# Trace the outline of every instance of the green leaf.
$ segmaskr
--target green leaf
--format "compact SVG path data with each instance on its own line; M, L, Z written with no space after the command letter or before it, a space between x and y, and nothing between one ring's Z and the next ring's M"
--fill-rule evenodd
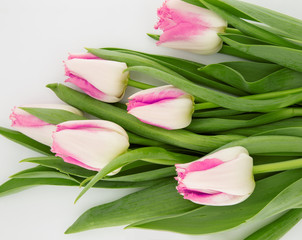
M6 128L0 127L0 134L8 139L13 141L30 149L45 155L52 155L54 154L50 151L50 147L40 143L30 138L19 132L12 130Z
M276 220L258 230L246 238L244 239L247 240L274 240L279 239L283 236L295 225L301 220L302 216L302 209L293 209L286 213Z
M59 109L54 109L38 108L34 108L22 107L20 108L27 112L48 123L53 124L55 125L66 121L77 120L84 120L88 119L84 117L68 111Z
M265 63L270 62L266 60L243 52L236 49L225 44L224 43L219 53L224 54L225 54L237 57L248 60L256 62L258 62Z
M206 206L175 217L162 217L162 220L152 221L147 219L144 221L135 223L129 226L131 227L135 227L160 230L172 231L187 234L206 234L225 230L233 228L251 219L256 215L260 213L266 217L275 213L270 211L274 209L275 205L281 203L280 209L284 210L292 207L288 204L292 201L288 199L283 198L287 196L295 196L294 201L301 202L301 197L290 193L298 188L300 193L302 185L297 185L296 182L301 179L302 169L297 170L288 171L257 181L254 193L245 201L237 205L216 207L210 206ZM281 199L285 200L282 203ZM267 210L266 206L269 206Z
M74 175L80 177L84 177L84 178L92 176L96 174L98 172L86 169L73 164L71 164L64 162L62 158L56 157L35 157L33 158L28 158L21 161L22 162L28 162L38 164L47 167L56 169L61 172L68 174Z
M294 117L296 118L292 118L280 121L277 122L264 125L251 128L246 128L236 129L224 132L224 134L237 134L247 136L255 135L264 133L265 132L274 131L280 129L294 128L298 128L302 127L302 118L300 117ZM279 134L282 135L287 135L285 134ZM273 134L268 134L271 135L275 135Z
M192 161L196 159L196 157L187 155L170 152L162 148L154 147L144 147L146 148L141 148L129 151L119 156L107 164L104 168L100 170L90 182L84 188L76 199L75 202L82 196L96 183L103 178L108 174L117 169L123 166L136 161L141 160L149 162L153 162L161 164L173 165L179 163L184 163Z
M78 184L76 181L67 179L59 178L16 178L9 180L1 185L0 188L0 196L4 196L24 190L30 187L41 185L47 185L68 186L78 186Z
M200 206L185 200L181 197L175 189L176 185L174 180L166 181L146 189L131 194L113 202L98 206L90 209L80 216L78 219L65 233L69 234L96 228L101 228L106 227L123 225L128 224L145 219L154 218L154 217L171 215L184 213L195 209Z
M220 37L228 44L232 47L238 50L251 55L265 59L271 62L273 62L285 67L292 69L296 71L302 72L302 68L301 64L302 58L302 51L300 50L284 47L278 46L268 45L249 43L249 38L240 35L228 34L220 34Z
M157 41L160 39L160 35L156 34L147 33L148 36L153 39Z
M265 154L271 154L275 155L290 154L289 156L292 154L296 155L301 156L302 152L302 137L286 136L274 136L253 136L229 143L216 150L237 146L241 146L246 148L250 154L260 155Z
M218 79L223 82L227 83L244 91L255 94L276 91L284 90L302 87L301 77L302 79L302 73L285 68L282 68L281 66L274 64L251 62L225 62L227 63L212 64L200 69L200 71Z
M222 3L221 2L219 6L222 7L223 5L223 9L225 9L230 12L234 15L240 18L243 18L256 21L256 20L247 15L240 11L239 11L235 8L233 8L228 5ZM200 7L207 8L205 5L200 2L202 1L196 0L183 0L183 1Z
M244 111L271 111L275 109L285 107L301 101L302 101L302 92L298 93L289 95L288 96L265 100L254 100L241 98L237 98L223 93L209 89L193 83L187 80L182 79L167 73L154 68L141 66L137 66L135 67L129 67L128 70L131 71L141 72L146 74L152 77L162 80L179 88L194 96L198 97L204 100L218 105L227 108L235 110Z
M243 33L266 42L280 46L291 48L301 49L301 46L280 36L268 31L253 24L235 16L228 12L216 6L215 7L216 0L215 1L211 0L200 0L207 8L213 11L219 15L226 20L230 24L234 27L235 27Z
M67 174L62 173L55 170L51 168L40 166L38 166L36 167L24 170L13 175L9 178L15 178L13 179L20 178L24 179L31 178L55 178L60 179L58 178L71 180L79 183L78 181Z
M288 36L294 39L302 40L302 22L301 20L269 9L249 3L241 1L233 0L214 0L217 2L225 3L229 6L257 20L262 23L266 24L280 31L282 31Z
M253 127L270 123L294 117L302 116L302 109L298 108L285 108L283 109L277 110L269 113L263 114L254 118L245 120L237 119L212 118L193 119L191 123L187 128L188 130L199 133L207 133L223 131L239 128L248 127Z
M134 132L138 135L161 142L172 145L193 150L207 152L213 150L226 143L241 138L241 136L230 136L232 135L225 136L221 135L217 136L205 136L196 134L183 130L168 130L143 123L135 117L127 113L126 111L109 104L104 103L92 98L85 94L79 92L60 84L51 84L47 86L56 93L58 97L65 102L83 111L102 119L112 121L118 124L128 131Z

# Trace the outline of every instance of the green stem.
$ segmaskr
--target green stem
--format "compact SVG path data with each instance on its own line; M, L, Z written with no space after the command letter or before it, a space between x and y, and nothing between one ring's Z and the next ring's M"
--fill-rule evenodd
M286 90L259 94L252 95L240 97L238 97L242 99L259 100L263 100L281 97L291 94L298 93L302 91L302 88L296 88L294 89ZM199 110L216 108L221 107L218 105L213 103L207 102L205 103L203 103L195 104L195 111Z
M155 86L144 83L140 82L130 79L128 79L128 86L130 86L140 89L147 89L157 87Z
M295 169L300 168L302 168L302 158L299 159L291 160L275 163L265 164L261 165L257 165L253 167L253 173L256 174L265 173L282 171Z

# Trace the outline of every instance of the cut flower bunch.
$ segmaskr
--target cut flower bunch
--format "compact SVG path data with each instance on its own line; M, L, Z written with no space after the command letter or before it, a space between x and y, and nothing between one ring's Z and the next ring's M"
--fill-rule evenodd
M302 56L302 21L261 7L235 0L166 0L158 10L159 21L154 28L162 30L162 35L148 34L158 41L156 45L203 54L223 53L240 57L246 60L205 65L184 59L117 48L86 48L86 54L70 54L64 62L67 85L52 82L46 86L66 104L37 104L14 107L10 116L13 130L0 127L0 134L9 139L40 153L40 157L27 158L21 161L36 164L36 166L17 173L0 186L0 195L4 196L32 186L46 185L81 186L76 202L91 188L138 188L135 192L112 202L89 209L66 230L68 234L98 228L117 226L170 231L186 234L205 234L218 232L234 228L244 223L259 222L275 217L274 221L253 233L245 239L279 239L302 218L302 69L300 64ZM134 72L160 80L162 84L155 86L140 79L132 79ZM126 104L121 101L129 85L138 91L129 97Z

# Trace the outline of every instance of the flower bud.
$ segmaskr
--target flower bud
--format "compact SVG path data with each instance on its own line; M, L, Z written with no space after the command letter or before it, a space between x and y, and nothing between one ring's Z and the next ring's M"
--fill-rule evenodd
M158 11L159 22L156 24L155 29L159 29L163 30L163 34L160 36L160 40L156 44L166 47L188 51L200 54L213 54L218 52L221 48L223 42L217 33L225 32L224 31L227 25L227 22L215 13L207 9L190 4L180 0L166 0L162 7Z
M118 125L112 122L101 120L80 120L78 121L68 121L57 125L57 129L53 134L53 144L51 150L53 152L60 157L66 162L73 164L92 170L98 171L119 155L127 151L129 145L128 136L124 129Z
M252 193L255 187L255 183L253 175L253 160L249 155L247 150L241 146L237 146L221 150L190 163L184 164L175 164L178 176L176 179L178 182L177 190L185 198L195 203L200 204L216 206L233 205L241 202L248 198Z
M56 109L65 110L71 112L80 116L83 114L78 110L68 105L58 104L33 104L31 105L23 105L19 107L14 107L10 116L10 118L12 121L12 127L18 131L31 138L46 145L51 146L52 142L52 133L56 130L56 125L50 124L40 119L21 109L22 107L35 108Z
M181 90L170 85L165 85L167 86L158 87L140 91L129 97L129 102L127 106L128 113L135 116L143 122L152 125L167 129L179 129L187 127L191 122L194 109L194 101L192 96Z
M127 85L129 72L124 72L127 68L126 63L106 60L101 59L93 55L88 53L89 54L73 54L68 57L68 60L65 61L65 73L69 78L64 82L69 82L77 86L90 96L96 99L100 100L104 102L118 102L123 96Z

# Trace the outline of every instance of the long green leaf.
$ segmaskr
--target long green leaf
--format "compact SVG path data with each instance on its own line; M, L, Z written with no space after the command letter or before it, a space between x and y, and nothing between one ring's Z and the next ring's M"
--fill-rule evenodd
M199 133L209 133L213 132L224 131L238 128L249 127L253 127L270 123L275 122L286 119L299 116L302 117L302 109L298 108L286 108L278 110L269 113L263 114L254 118L245 120L237 119L210 118L193 119L191 123L187 128L188 130Z
M224 132L222 133L227 134L238 134L246 136L261 134L268 131L274 131L279 129L296 128L301 128L302 126L302 118L300 117L294 117L296 118L292 118L280 121L277 122L264 125L251 128L246 128L236 129ZM287 135L285 134L279 134L282 135Z
M225 62L227 63L211 64L201 69L202 72L214 77L222 81L247 92L256 94L261 93L284 90L302 87L302 73L286 68L282 68L281 66L274 64L251 62Z
M242 140L235 141L225 145L217 150L221 149L236 146L241 146L246 147L250 154L260 155L263 154L271 154L275 155L286 154L302 156L302 137L286 136L275 136L254 136L242 139Z
M12 130L6 128L0 127L0 134L5 137L12 141L13 141L28 148L45 155L53 155L50 150L50 147L40 143L30 138L19 132Z
M60 84L51 84L47 86L56 93L58 97L65 102L83 111L102 119L112 121L118 124L127 130L127 131L134 132L138 135L172 145L193 150L207 152L213 150L226 143L242 138L241 136L225 136L221 135L217 136L205 136L196 134L183 130L172 130L172 131L153 126L143 123L133 116L127 113L126 111L105 103L99 101L79 92Z
M263 58L271 62L273 62L285 67L292 69L296 71L302 72L302 68L301 64L302 58L302 51L300 50L279 46L268 45L264 45L252 44L248 43L249 38L240 35L228 34L220 34L220 36L223 40L225 42L234 48L245 53L250 54L257 57Z
M293 209L286 213L276 220L258 230L246 238L244 239L247 240L274 240L279 239L283 236L295 225L301 220L302 216L302 209Z
M294 39L302 40L302 22L301 20L281 13L259 6L246 2L235 0L216 0L214 1L224 3L231 7L240 11L248 16L258 20L260 22L266 24L283 32L287 35Z
M26 189L30 187L41 185L47 185L68 186L78 186L77 182L72 180L60 178L16 178L9 180L1 185L0 188L0 196L3 196L21 191Z
M200 0L206 7L215 12L226 20L228 21L228 23L235 27L243 33L266 42L280 46L291 48L301 49L301 45L297 44L282 37L257 26L240 18L239 18L228 12L216 6L215 7L216 0L215 1L211 0Z
M300 178L301 180L302 169L298 170L287 171L264 179L257 182L254 193L245 201L237 205L217 207L207 206L195 210L175 217L168 217L161 220L154 221L146 219L145 221L135 223L130 226L133 227L172 231L187 234L203 234L221 231L233 228L251 219L256 215L260 213L267 213L265 217L275 213L270 211L275 208L275 206L281 202L280 208L283 209L291 208L289 204L291 200L283 198L285 197L294 195L288 194L298 188L301 192L302 185L295 184ZM294 203L302 201L300 195L295 195ZM265 209L267 205L270 209ZM283 203L281 199L284 199Z
M158 79L160 79L181 89L187 92L204 100L218 105L227 108L235 110L244 111L271 111L275 109L285 107L301 101L302 101L302 93L291 94L287 96L274 99L262 100L249 100L251 99L238 98L209 89L193 83L187 80L182 79L167 73L154 68L141 66L137 66L135 67L128 67L129 71L141 72Z
M77 182L77 180L68 175L50 168L42 166L38 166L36 167L24 170L15 174L9 177L14 179L19 178L25 179L30 178L55 178L60 179L58 178L71 180Z
M223 9L225 9L230 12L234 15L240 18L243 18L255 21L257 21L258 20L254 19L240 11L235 8L232 7L226 4L221 3L219 6L222 7L223 5ZM206 8L206 6L205 5L200 2L202 1L196 0L182 0L185 2L201 7Z
M78 220L66 231L67 234L74 233L91 229L129 224L148 218L184 213L200 206L185 200L179 195L175 189L176 185L174 180L170 180L143 190L134 193L124 197L116 201L95 207L90 209L80 216Z
M56 157L36 157L32 158L28 158L21 161L22 162L28 162L38 164L46 167L53 168L59 171L64 173L86 178L94 175L98 172L94 171L91 171L73 164L71 164L64 162L62 158Z

